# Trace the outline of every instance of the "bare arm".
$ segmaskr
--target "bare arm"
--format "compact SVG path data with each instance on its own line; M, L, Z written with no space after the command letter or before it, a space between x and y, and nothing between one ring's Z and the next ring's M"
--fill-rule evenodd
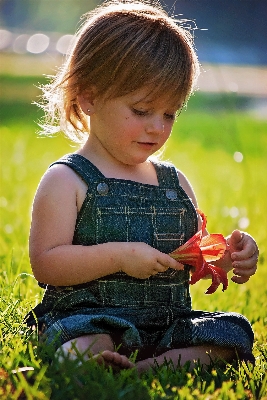
M74 245L72 243L78 208L84 185L72 170L65 166L58 165L49 169L42 179L37 191L33 205L32 220L29 243L30 257L33 273L38 281L57 286L75 285L93 280L122 270L129 275L142 279L166 270L171 267L178 269L182 266L166 254L160 252L144 243L118 243L114 242L90 246Z

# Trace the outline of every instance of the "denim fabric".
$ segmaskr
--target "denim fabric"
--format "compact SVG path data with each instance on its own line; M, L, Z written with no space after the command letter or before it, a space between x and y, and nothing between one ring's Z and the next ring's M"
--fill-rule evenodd
M57 346L69 340L85 334L107 333L112 337L115 343L130 351L139 349L141 354L148 349L154 354L158 354L164 350L208 343L220 346L234 347L241 354L250 354L253 342L253 333L250 325L246 318L239 314L233 313L192 311L189 287L189 274L190 266L186 266L183 272L170 269L144 280L133 278L122 272L110 275L85 284L67 287L55 287L38 283L46 289L42 302L33 310L40 324L44 325L46 338L50 343L58 338ZM177 172L174 166L168 163L153 162L158 178L159 186L138 183L133 181L107 178L92 164L82 156L75 154L70 154L57 161L70 167L83 179L88 186L86 198L78 215L72 244L89 245L115 241L126 242L144 242L164 253L169 253L192 237L197 230L197 216L193 204L179 184Z

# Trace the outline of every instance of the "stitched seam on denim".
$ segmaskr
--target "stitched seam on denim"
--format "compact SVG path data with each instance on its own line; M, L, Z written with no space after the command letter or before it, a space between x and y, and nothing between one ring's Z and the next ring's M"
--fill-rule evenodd
M109 214L110 210L111 212L112 210L113 214L122 215L128 215L132 214L132 215L136 214L141 215L154 215L163 216L167 215L171 216L176 215L174 216L180 215L180 217L183 217L186 211L186 209L185 208L179 209L171 209L166 206L166 208L162 207L156 211L156 207L152 206L151 205L150 210L147 210L147 208L138 207L122 206L114 206L108 207L110 206L105 206L101 207L97 206L97 211L101 214Z
M136 215L134 214L143 215L154 215L155 213L155 209L152 211L143 211L142 209L134 208L127 206L120 206L118 207L97 207L97 214L100 215L109 215L110 211L111 211L116 215ZM164 214L165 216L165 213L161 213Z
M60 337L62 342L66 342L70 340L70 337L64 327L61 323L59 319L58 321L57 320L53 325L53 329L55 329L59 334L60 332Z
M184 285L185 282L188 282L185 280L181 280L181 281L173 283L165 282L167 283L157 283L157 287L166 287L170 288L171 286L176 287L176 286L178 287ZM113 283L125 285L137 285L137 283L135 282L125 282L116 280L112 280L98 279L97 282L104 283ZM144 283L140 283L140 287L147 285L148 281L148 278ZM163 276L163 274L165 273L161 273L162 278ZM169 275L166 276L169 277ZM155 283L154 281L153 283Z
M83 220L84 214L89 206L91 205L91 201L86 201L90 196L90 200L94 199L93 198L93 196L91 195L87 196L86 196L85 200L84 199L85 204L83 208L79 211L82 211L82 215L81 213L80 218L78 214L76 226L75 229L75 231L77 231L79 227Z
M125 206L126 223L126 239L128 243L129 241L129 234L130 218L129 220L130 213L129 206Z
M170 232L164 233L159 233L157 232L155 236L156 236L157 240L162 241L176 240L181 241L184 239L184 234L176 233L168 233Z

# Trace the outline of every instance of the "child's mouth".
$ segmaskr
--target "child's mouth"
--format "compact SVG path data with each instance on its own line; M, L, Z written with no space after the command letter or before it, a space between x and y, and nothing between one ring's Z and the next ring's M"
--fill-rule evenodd
M154 142L137 142L139 146L146 148L151 148L156 146L158 144Z

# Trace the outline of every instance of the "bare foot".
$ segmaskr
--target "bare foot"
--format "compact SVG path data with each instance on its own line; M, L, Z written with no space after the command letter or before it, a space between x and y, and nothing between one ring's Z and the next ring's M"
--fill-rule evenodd
M136 363L136 365L135 365L138 375L142 374L142 373L147 371L151 369L153 370L157 365L155 361L155 359L151 358L143 360L142 360Z
M128 369L135 368L135 364L130 361L126 356L122 355L119 354L119 353L108 350L104 350L103 352L92 357L99 363L97 364L103 365L106 367L111 367L114 371L118 371L122 369Z

